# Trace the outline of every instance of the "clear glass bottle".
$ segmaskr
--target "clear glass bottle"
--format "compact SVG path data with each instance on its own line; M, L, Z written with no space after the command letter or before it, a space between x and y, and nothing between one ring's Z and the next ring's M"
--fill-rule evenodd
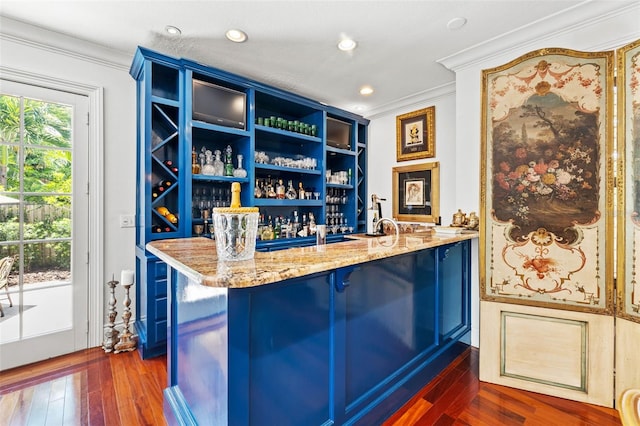
M238 168L234 169L233 174L234 177L243 178L247 177L247 172L243 167L242 162L243 164L243 157L242 153L237 155L237 160Z
M299 182L298 197L300 199L305 199L305 191L303 187L303 183L301 182Z
M287 199L291 199L289 200L296 199L298 196L297 191L294 189L293 185L292 180L289 180L288 185L288 187L285 195Z
M223 176L224 172L224 165L221 159L221 151L219 150L215 150L214 152L215 158L213 162L214 170L214 175L217 176Z
M215 172L213 156L211 151L210 150L206 150L204 154L205 158L205 163L201 167L201 173L205 175L215 175Z

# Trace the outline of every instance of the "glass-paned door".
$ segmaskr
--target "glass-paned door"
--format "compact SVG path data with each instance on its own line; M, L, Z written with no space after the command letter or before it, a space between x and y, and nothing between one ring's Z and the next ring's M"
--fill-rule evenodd
M87 348L88 220L88 98L84 96L39 87L0 80L0 307L0 370Z

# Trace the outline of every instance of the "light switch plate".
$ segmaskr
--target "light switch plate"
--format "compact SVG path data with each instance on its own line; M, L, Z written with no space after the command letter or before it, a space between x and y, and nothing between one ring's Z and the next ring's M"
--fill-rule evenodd
M120 215L120 227L123 228L128 228L135 227L135 216L133 215Z

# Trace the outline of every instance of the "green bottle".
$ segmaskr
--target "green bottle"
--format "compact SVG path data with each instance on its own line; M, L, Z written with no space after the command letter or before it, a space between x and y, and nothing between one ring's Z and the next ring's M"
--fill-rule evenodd
M224 176L233 176L233 172L232 153L232 149L230 145L228 145L225 150L225 159L224 172Z

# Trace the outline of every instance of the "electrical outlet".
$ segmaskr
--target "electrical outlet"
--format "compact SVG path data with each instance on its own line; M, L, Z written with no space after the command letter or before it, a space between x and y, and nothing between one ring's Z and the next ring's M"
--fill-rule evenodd
M135 227L135 216L133 215L120 215L120 227L123 228L128 228Z

